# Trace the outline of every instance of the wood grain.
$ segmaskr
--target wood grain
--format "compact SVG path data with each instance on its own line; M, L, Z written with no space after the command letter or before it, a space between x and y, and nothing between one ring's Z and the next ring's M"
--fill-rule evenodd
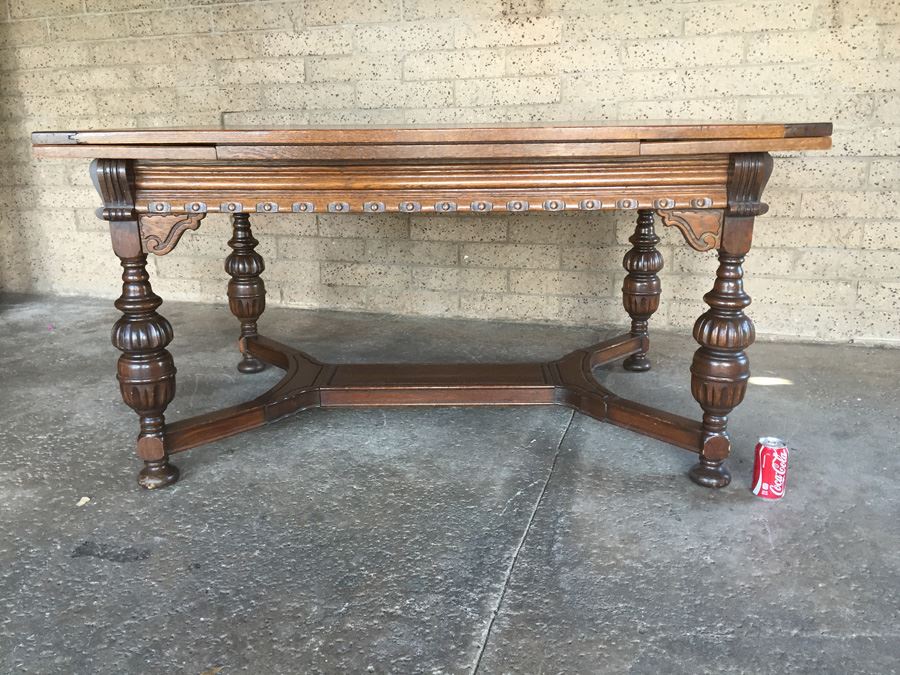
M792 138L771 140L767 139L705 140L650 142L641 143L640 154L644 156L688 155L714 153L735 153L816 150L825 150L831 148L831 137L811 137L809 138Z
M171 145L194 144L216 145L221 144L348 144L469 143L502 142L519 143L573 141L578 142L695 139L748 139L755 138L776 139L832 135L832 125L827 123L780 124L776 123L672 124L619 123L615 124L549 124L529 126L519 125L461 125L405 127L401 126L319 127L272 129L222 129L210 128L178 129L135 129L35 132L32 136L33 143L47 145L70 144L162 144Z
M641 154L641 144L637 142L587 142L543 143L486 143L472 144L434 143L430 144L288 145L216 145L216 157L221 160L304 160L327 161L331 160L366 161L444 159L506 159L557 158L564 157L576 160L581 158L637 156Z
M477 126L420 128L388 127L269 129L139 129L82 131L39 131L32 135L35 156L144 159L282 159L328 161L414 160L423 158L480 161L493 158L557 158L566 159L647 155L672 155L815 149L830 148L831 125L827 123L793 124L688 124Z
M76 145L33 145L33 155L37 158L77 158L100 159L156 159L179 160L216 160L216 150L214 146L188 145L181 146L125 145L84 146Z
M328 164L282 161L277 162L243 161L198 163L143 161L134 163L136 206L139 212L188 212L199 203L208 211L251 211L270 212L299 210L327 212L336 204L346 205L346 212L393 212L589 210L628 208L674 208L689 209L701 202L704 208L723 208L727 205L726 192L729 156L721 154L697 157L608 158L587 161L483 161L476 163L421 161L416 163Z

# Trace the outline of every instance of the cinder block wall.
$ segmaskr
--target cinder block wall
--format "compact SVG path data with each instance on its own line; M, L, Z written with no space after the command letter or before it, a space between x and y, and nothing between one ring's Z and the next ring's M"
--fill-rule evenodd
M119 272L104 223L96 219L86 162L33 161L27 135L34 129L193 125L415 124L654 119L836 122L833 151L781 159L767 191L770 214L758 220L755 247L746 264L752 314L762 335L788 339L851 340L900 344L900 149L900 0L705 1L679 0L313 0L290 2L220 2L216 0L0 0L0 287L7 290L117 296ZM625 323L619 295L631 218L582 214L558 216L269 216L256 219L271 304L417 314L596 324ZM150 262L155 288L164 298L222 302L225 291L226 219L212 215L170 255ZM666 259L663 304L653 324L687 329L703 308L701 296L712 284L715 257L689 251L674 231L665 231L661 247Z

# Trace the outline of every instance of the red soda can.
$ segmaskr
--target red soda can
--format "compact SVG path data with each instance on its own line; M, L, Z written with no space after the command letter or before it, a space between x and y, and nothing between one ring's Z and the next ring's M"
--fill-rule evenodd
M766 499L779 499L783 497L785 492L788 458L788 448L783 440L773 437L761 437L755 448L755 458L751 488L753 494Z

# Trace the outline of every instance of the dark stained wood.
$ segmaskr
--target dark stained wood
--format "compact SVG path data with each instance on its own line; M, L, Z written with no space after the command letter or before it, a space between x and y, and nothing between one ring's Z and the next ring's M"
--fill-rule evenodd
M719 264L713 289L703 297L710 308L694 323L693 336L701 346L695 353L691 368L691 389L694 397L704 410L703 419L704 440L699 462L691 469L690 477L699 484L710 487L724 487L732 477L723 463L730 453L730 440L726 431L727 415L743 400L750 374L749 363L745 351L755 340L755 326L743 311L750 303L750 297L744 292L742 263L751 243L754 216L764 213L768 207L759 200L773 167L772 157L764 152L733 156L729 172L729 206L726 212L723 236L719 251Z
M128 162L120 160L98 160L91 167L92 176L105 204L100 215L110 223L114 250L120 259L123 270L122 292L115 305L123 315L114 325L111 336L112 344L122 352L117 364L117 373L122 399L139 415L140 431L137 442L137 453L145 464L138 477L139 484L148 490L163 487L177 481L179 473L177 468L169 463L166 445L164 411L175 395L175 367L171 354L165 349L173 338L173 330L169 322L156 311L163 302L152 290L146 268L147 256L143 251L133 203L133 174Z
M586 348L589 353L588 369L592 372L597 368L604 366L625 358L637 351L642 351L646 352L649 348L649 336L634 336L630 334L624 334Z
M230 310L240 322L241 328L239 347L243 357L237 366L240 373L258 373L265 368L265 364L250 353L246 346L246 339L258 335L257 321L265 309L265 285L260 276L266 267L260 254L255 251L258 242L252 235L249 216L244 213L238 213L233 216L233 236L228 243L233 252L225 260L225 270L231 277L227 289Z
M784 137L789 138L823 136L830 136L833 132L833 127L832 123L796 123L785 125Z
M650 428L654 437L698 453L702 444L701 423L656 410L614 395L594 379L593 369L596 365L617 360L646 348L646 337L626 334L600 344L577 350L551 363L451 364L322 364L304 353L263 337L249 337L246 341L249 351L258 358L286 370L285 377L269 391L247 403L170 424L167 431L169 453L175 453L254 428L298 411L316 407L535 405L559 404L571 407L595 418L633 429Z
M558 125L531 127L405 128L397 127L266 130L137 130L38 132L32 137L36 157L93 157L92 176L104 203L99 215L109 221L113 247L123 266L123 291L115 306L123 313L113 330L112 343L119 349L118 374L123 399L140 417L137 453L145 464L138 481L145 489L166 486L179 479L168 455L250 430L311 407L427 405L565 405L587 415L700 454L689 476L701 486L722 487L731 480L724 463L731 450L726 419L743 398L750 370L745 351L754 340L753 324L743 311L751 301L743 288L742 262L751 245L754 219L768 210L761 195L772 169L771 151L830 148L831 124L614 125ZM639 212L631 249L624 258L623 306L632 319L631 332L545 363L479 364L324 364L297 350L260 336L257 323L265 308L264 264L251 231L249 213L258 213L257 226L265 228L266 213L477 213L616 209ZM171 325L157 311L162 301L152 290L146 268L147 256L171 253L185 232L197 229L208 212L232 213L234 226L226 266L230 310L240 321L241 372L256 372L268 363L286 372L277 385L251 401L199 416L168 423L163 414L175 395L175 366L167 347L174 337ZM719 265L712 291L703 296L709 308L693 326L698 347L691 366L691 392L704 412L700 422L617 396L595 379L596 368L623 359L627 370L648 370L649 320L659 306L661 258L652 215L656 212L664 225L677 227L690 247L699 251L718 249Z
M628 273L623 282L623 305L632 320L631 335L635 337L647 337L649 333L649 320L659 306L661 290L661 283L658 274L664 263L662 255L656 248L660 240L655 234L653 212L640 209L635 232L629 239L634 247L624 255L623 265ZM622 367L634 372L643 372L650 369L651 365L645 349L632 354L624 362Z
M137 454L146 463L137 480L142 487L152 489L174 483L178 477L178 469L169 463L165 440L165 422L164 411L175 395L175 366L171 355L165 348L173 339L173 330L168 321L155 311L163 302L151 289L146 268L146 254L131 258L123 258L123 291L115 306L124 314L114 325L111 338L114 346L123 352L118 361L117 372L123 401L140 416L140 432L137 443Z
M703 432L701 423L682 416L664 411L633 401L618 397L613 397L607 400L607 409L605 421L615 425L690 451L697 452L696 448L702 444Z

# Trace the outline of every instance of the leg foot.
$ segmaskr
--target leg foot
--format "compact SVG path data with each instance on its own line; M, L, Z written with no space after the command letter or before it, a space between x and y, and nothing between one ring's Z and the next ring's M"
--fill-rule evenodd
M241 361L238 363L237 368L242 374L251 374L260 372L266 369L266 364L250 354L245 352Z
M651 364L645 352L639 352L627 357L623 362L623 366L626 370L634 372L644 372L651 369Z
M713 488L721 488L727 486L731 480L731 474L724 464L724 460L709 460L701 454L698 463L693 466L689 471L689 476L693 482L704 487Z
M138 479L138 483L143 489L152 490L162 488L173 484L178 481L180 473L178 468L170 463L165 459L153 461L146 461L143 469L139 472Z

